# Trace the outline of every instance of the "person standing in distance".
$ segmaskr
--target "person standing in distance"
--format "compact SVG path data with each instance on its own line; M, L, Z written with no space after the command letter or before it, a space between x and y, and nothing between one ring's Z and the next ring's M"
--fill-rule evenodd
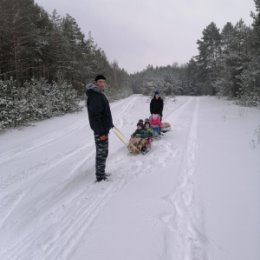
M163 109L164 105L163 99L160 96L159 91L155 91L154 96L151 101L150 104L150 113L153 114L159 114L162 120L163 113Z
M96 180L99 182L103 180L106 180L108 176L105 171L106 166L106 162L108 155L108 146L109 132L112 127L113 129L113 121L110 108L109 103L104 93L104 90L106 86L106 78L102 75L96 75L94 82L86 85L87 104L87 108L89 117L89 122L90 126L94 133L94 136L96 148Z

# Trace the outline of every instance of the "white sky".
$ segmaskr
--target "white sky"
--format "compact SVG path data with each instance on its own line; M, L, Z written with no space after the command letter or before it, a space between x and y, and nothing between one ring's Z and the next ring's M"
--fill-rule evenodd
M110 62L116 60L120 67L124 68L130 73L142 70L149 64L156 66L172 64L175 62L182 63L188 62L192 56L197 55L197 46L196 42L201 38L203 29L213 21L217 24L218 28L222 29L223 25L230 21L234 24L242 18L248 26L253 22L249 12L255 11L255 5L253 0L156 0L49 0L36 0L37 3L50 13L55 8L62 17L67 13L74 17L79 25L83 33L87 36L90 30L97 45L104 50Z

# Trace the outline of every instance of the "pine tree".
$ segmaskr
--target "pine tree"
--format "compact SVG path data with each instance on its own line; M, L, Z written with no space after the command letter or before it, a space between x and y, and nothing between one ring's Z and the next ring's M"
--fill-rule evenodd
M219 31L215 23L211 22L203 31L202 39L197 42L198 46L199 54L196 58L199 71L198 77L201 83L200 84L202 87L202 94L215 94L215 90L214 83L216 81L219 68L218 60L221 54L220 42L221 38Z
M0 18L1 16L0 25L1 23L0 31L2 36L0 48L1 63L0 65L2 78L10 78L12 75L16 80L17 84L20 85L26 78L33 77L34 73L37 68L38 51L36 41L37 43L38 36L37 25L40 9L32 0L2 0L0 6Z
M247 67L241 75L240 93L241 99L241 103L245 105L255 105L260 104L260 0L255 0L256 14L252 13L253 21L253 26L252 31L249 38L250 43L249 48L250 57L251 59Z
M75 19L69 15L60 18L56 10L50 15L42 8L35 4L34 0L0 0L0 98L0 115L1 123L0 128L20 125L33 120L37 120L50 117L58 114L78 110L78 97L84 94L84 87L87 82L94 79L96 73L101 73L105 74L111 87L111 96L122 97L128 95L131 91L130 77L127 72L120 68L118 64L110 64L108 61L104 51L97 47L91 35L86 39L84 35L81 31Z
M223 28L221 35L221 55L219 59L220 68L217 79L215 85L219 95L222 95L232 97L238 97L241 84L241 75L243 71L247 68L249 60L249 44L250 28L246 26L242 19L234 27L231 23L227 23Z
M255 56L259 56L260 54L260 0L254 0L256 9L256 13L252 13L251 15L253 19L253 26L252 43L252 47L253 53Z

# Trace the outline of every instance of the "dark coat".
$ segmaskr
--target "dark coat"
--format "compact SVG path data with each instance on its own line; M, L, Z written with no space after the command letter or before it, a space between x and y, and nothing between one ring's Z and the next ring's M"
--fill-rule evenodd
M153 114L157 114L161 115L162 118L163 107L164 105L163 100L160 96L157 100L154 96L150 103L150 113Z
M145 136L145 131L142 129L136 129L136 131L130 136L133 137L137 137L144 138Z
M104 134L107 135L112 127L113 127L113 122L110 108L109 103L106 97L102 91L95 85L94 84L90 84L86 86L87 104L87 108L89 117L89 121L91 129L93 130L95 134L102 135Z

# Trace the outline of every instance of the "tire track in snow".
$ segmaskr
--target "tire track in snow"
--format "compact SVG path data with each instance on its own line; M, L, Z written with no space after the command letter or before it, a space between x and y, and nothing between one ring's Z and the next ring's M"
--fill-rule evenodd
M80 242L89 227L103 208L114 194L124 186L132 179L141 174L147 174L150 170L150 165L143 162L143 158L135 161L132 165L128 163L132 161L132 156L129 156L127 161L123 165L122 162L126 159L123 153L119 155L116 153L111 155L114 159L117 166L114 172L127 172L127 175L121 174L113 175L113 182L101 183L102 187L99 190L99 186L90 184L91 185L86 186L87 193L83 192L75 196L74 201L83 205L85 197L88 196L88 205L84 208L78 208L74 212L76 220L70 215L66 220L64 219L61 227L63 231L59 232L61 235L56 238L59 243L59 248L55 245L55 241L52 241L51 245L43 246L49 250L45 256L48 259L56 259L56 257L62 259L70 259L70 255L73 250ZM166 156L165 161L169 160ZM169 157L173 155L170 153ZM83 200L83 203L79 202ZM31 245L27 247L29 249Z
M71 259L71 255L75 249L79 244L86 232L100 212L117 191L121 190L125 185L138 176L148 174L151 172L152 165L148 164L147 161L155 160L165 147L166 141L160 148L157 152L157 154L147 154L146 156L139 159L135 159L133 164L133 156L129 155L127 159L123 153L119 155L116 154L112 155L114 161L115 169L112 168L113 171L120 174L113 174L113 182L109 183L112 187L108 187L104 191L102 195L94 204L97 208L92 209L92 205L81 215L88 214L91 216L90 221L86 223L85 222L87 216L83 217L84 226L81 225L78 233L75 233L75 228L70 229L74 233L73 237L71 233L66 236L71 239L69 240L70 245L68 244L65 245L66 251L62 247L60 252L55 252L55 255L47 255L53 257L54 256L62 255L62 259ZM168 146L169 153L164 158L164 163L171 159L175 156L175 152ZM163 163L162 161L159 163Z
M136 102L140 97L140 95L135 95L135 97L134 98L130 98L130 100L120 112L119 110L119 112L116 116L116 120L113 121L117 122L116 121L118 122L117 128L118 126L119 128L123 126L123 120L124 120L123 116L132 108L133 108L133 107Z
M82 160L87 161L91 157L92 157L95 151L95 145L92 137L92 140L90 143L71 150L67 152L64 157L64 153L53 158L47 162L38 164L24 171L22 170L22 174L16 173L20 176L13 179L25 179L24 175L29 176L33 176L29 181L34 183L36 178L40 175L46 177L46 173L47 173L52 169L63 163L71 157L76 155L79 153L84 153L85 150L91 150L91 153L85 153L89 155ZM138 97L133 98L135 99L130 99L126 104L123 109L118 112L120 113L114 113L116 114L115 118L117 119L121 117L128 112L128 110L132 108ZM4 191L13 183L12 178L10 180L10 175L7 175L8 180L5 181L4 176L1 176L0 190L2 190L1 197L7 194ZM34 153L36 149L43 148L47 145L51 144L50 142L46 142L44 146L39 146L41 147L36 146L34 150L32 147L27 150ZM8 194L14 190L10 189L6 191ZM58 139L67 137L67 135L58 138L56 141L58 141ZM72 135L75 131L67 133ZM34 175L30 173L36 172L38 173ZM75 128L76 131L81 129ZM24 184L28 186L28 182ZM89 137L92 136L92 131ZM25 154L22 155L25 156ZM16 189L16 187L13 188ZM86 120L87 122L87 117Z
M78 122L76 126L74 125L71 126L61 130L63 131L56 131L37 140L37 143L27 148L22 147L9 151L3 155L0 155L0 165L16 158L21 156L24 157L28 154L34 152L38 151L47 146L49 146L56 142L60 141L61 139L68 138L68 136L72 135L77 131L81 130L87 126L87 121L85 120L80 120L82 121Z
M38 251L39 255L29 255L29 257L38 257L46 259L69 259L69 256L74 247L78 244L88 228L102 209L113 195L117 191L128 182L131 177L135 177L143 168L143 164L139 161L135 163L136 168L131 168L133 176L124 176L124 178L118 178L112 182L102 183L93 186L92 182L87 184L84 190L79 193L73 194L69 193L69 201L63 201L61 205L57 204L43 217L42 217L40 222L45 223L50 223L49 217L56 212L62 211L64 205L70 207L68 214L64 213L61 215L64 217L58 217L59 223L55 223L39 234L39 237L35 237L33 229L28 236L22 239L7 251L1 254L6 259L12 259L19 255L21 256L27 252L30 252L30 248L34 248L33 252L36 253L38 249L35 249L35 240L40 245L39 247L48 251L42 252ZM54 229L60 231L54 236L48 235L48 230L52 230ZM118 163L124 158L124 154L116 157L115 159ZM67 192L64 191L61 195L59 190L57 193L60 197ZM82 207L75 207L72 205L82 205ZM38 207L42 207L40 200ZM125 168L122 165L119 169ZM52 236L52 239L46 239Z
M194 183L195 163L197 148L197 134L198 122L199 100L197 98L188 137L187 145L182 164L183 170L181 176L181 181L175 192L169 195L165 200L169 206L170 212L160 218L165 227L164 239L165 247L165 255L163 255L162 259L172 260L175 259L193 259L204 260L208 259L206 248L207 239L205 236L205 232L203 224L203 213L195 196Z
M110 185L106 190L101 191L102 196L95 196L101 192L92 190L97 188L92 182L87 184L86 187L90 192L88 192L91 198L87 209L77 208L72 212L70 211L68 214L61 214L65 217L58 222L63 224L60 232L65 240L64 244L67 244L75 230L80 223L80 229L76 234L81 234L80 230L84 230L84 222L90 223L95 217L100 211L106 203L107 199L111 197L114 192L119 189L124 181L122 180L113 186ZM94 154L94 142L92 142L93 149L89 155L75 165L70 175L72 177L68 180L67 178L55 191L48 194L43 200L38 202L36 208L40 208L43 210L38 210L39 218L42 214L41 220L45 224L49 217L55 215L54 212L62 210L60 203L64 204L66 201L62 200L62 195L66 194L66 190L64 187L76 177L72 175L79 170ZM30 248L35 247L36 241L45 241L44 236L49 232L42 229L37 239L35 235L35 230L33 229L26 234L26 236L21 237L11 245L6 245L6 247L0 251L0 256L2 256L6 259L11 259L30 251ZM90 148L88 144L73 151L68 154L48 165L48 168L43 168L42 171L38 172L39 178L37 182L41 182L41 179L46 177L45 173L48 173L50 169L58 166L78 153ZM130 99L121 111L116 114L116 118L120 118L132 108L139 97L135 97L134 99ZM47 255L54 255L58 251L54 241L50 242L48 241L43 248L48 248L49 250ZM77 202L85 199L86 195L86 191L74 194L74 201ZM50 202L54 200L55 201L51 210L46 210L49 201ZM14 206L8 213L6 216L8 216L15 210L15 206L17 206L17 200L13 202ZM27 191L31 193L37 189L37 185L31 190ZM48 230L55 230L55 226L48 228ZM31 184L36 183L35 179L31 180ZM25 199L27 194L23 194L23 199ZM62 252L66 250L62 246ZM61 236L58 237L60 243ZM45 208L46 212L42 212ZM77 219L76 223L73 219ZM35 252L38 252L36 248ZM26 186L28 186L27 182Z
M132 159L136 156L129 155L126 159L124 154L122 152L118 155L115 154L116 158L113 159L115 167L111 172L117 172L122 173L115 176L117 179L113 183L114 187L113 190L110 190L110 196L112 197L114 193L121 189L124 186L131 180L136 177L141 175L148 174L153 166L146 162L154 161L158 159L158 155L162 153L166 147L167 152L165 157L159 162L161 166L162 165L167 164L167 161L171 160L175 157L179 150L174 149L171 144L163 140L159 140L161 141L157 145L159 148L157 153L152 153L148 154L140 159L137 158L133 163ZM176 110L183 109L190 103L192 99L189 99ZM106 202L102 207L102 208L98 208L97 213L94 215L97 216L105 204L107 203L110 198L108 198ZM79 244L74 242L71 247L71 253L73 250L73 246L74 248ZM75 240L80 241L84 233ZM85 231L88 229L91 223L85 226ZM70 251L68 253L64 259L70 259L66 258L70 255ZM73 242L75 238L73 237ZM112 160L112 158L109 159Z
M191 97L183 103L179 104L176 108L171 109L164 114L163 119L166 118L166 119L172 116L173 114L174 116L175 123L177 121L182 114L183 112L186 108L192 101L195 98Z
M46 164L36 165L30 169L26 170L26 176L29 176L31 172L37 171L37 176L32 177L29 181L33 187L35 182L40 182L42 178L46 178L46 174L52 169L63 163L70 158L86 150L91 150L91 153L88 153L88 156L83 159L80 164L84 163L92 157L94 153L94 142L92 141L91 143L80 147L75 150L69 151L64 157L64 154L58 158L54 158ZM5 192L1 192L1 201L8 200L10 205L9 210L4 212L4 216L2 219L0 227L5 221L5 220L11 213L15 208L19 204L17 203L21 200L21 196L17 197L18 196L8 196L17 189L14 187L13 189L9 189ZM64 135L60 137L61 134L55 134L55 136L59 136L57 139L54 138L35 147L28 148L25 152L34 152L39 149L49 145L55 141L73 134L76 130L80 130L82 128L74 127L72 131L69 131ZM131 109L134 104L138 98L138 95L137 97L130 99L119 113L116 113L116 118L120 118L130 109ZM2 179L1 181L2 191L5 186L6 189L9 185ZM20 152L12 155L9 159L20 155ZM114 105L118 106L123 104L120 103L125 102L125 100ZM23 192L23 199L28 192ZM23 186L29 186L27 181ZM32 189L27 189L31 193L35 187ZM25 188L21 190L27 190ZM1 202L0 204L0 210L1 208Z
M62 142L63 139L67 139L69 136L76 135L76 132L81 130L87 126L87 113L85 119L81 121L71 128L60 131L58 133L50 134L41 139L40 143L18 152L17 151L13 154L0 158L0 165L11 160L23 159L19 157L27 158L29 155L38 151L39 152L43 149L49 146L54 145L58 145L58 142ZM38 163L30 168L20 170L11 176L7 174L2 175L0 181L0 190L6 190L10 186L18 182L23 182L30 177L32 183L37 176L42 174L43 172L47 172L63 162L64 154L57 154L56 156L45 162ZM134 105L137 100L138 100L139 96L132 98L128 98L115 104L112 108L124 105L122 110L115 110L114 117L116 121L121 120L121 117L127 113ZM93 150L95 145L93 141L91 141L89 145L83 145L73 149L66 154L71 154L72 156L77 153L88 149ZM93 135L91 130L86 138L92 140ZM65 132L65 134L62 134L62 131ZM3 196L3 191L1 195ZM68 159L68 157L65 158ZM18 184L21 185L21 183Z
M94 185L90 179L86 184L84 180L83 166L89 161L84 159L75 166L70 175L72 176L70 180L65 180L55 191L50 193L42 200L37 203L37 209L40 220L35 224L38 228L33 228L11 245L7 246L7 250L0 254L6 259L13 259L19 255L23 259L71 259L69 257L96 218L113 195L135 177L145 174L149 174L152 166L146 161L156 161L158 157L166 148L167 152L166 156L161 159L159 163L162 165L166 165L168 161L173 159L178 151L170 144L165 140L161 139L156 145L156 150L144 157L139 158L131 155L125 156L125 151L123 149L112 154L110 160L115 161L111 170L117 174L113 175L113 181L99 185ZM174 111L176 114L190 103L191 98ZM121 110L125 113L136 103L133 101L127 104L128 109ZM49 227L44 226L47 230L41 230L41 223L50 223ZM80 192L76 192L71 186L79 187ZM52 202L52 206L48 208L48 202ZM31 251L35 255L30 255ZM125 114L122 112L121 117ZM72 175L76 173L76 177ZM52 231L55 230L55 235Z
M24 185L24 189L25 188L31 184L33 185L34 184L41 181L41 178L46 178L52 169L53 169L61 164L62 164L72 157L80 153L82 153L87 149L94 147L94 142L92 142L92 143L84 145L75 149L71 150L66 153L56 157L52 158L52 160L40 165L41 166L37 165L31 168L24 171L24 175L29 176L31 172L32 174L37 168L37 174L34 174L29 180L29 181L23 183L23 185L20 182L19 186L20 190ZM15 191L17 188L16 186L11 188L8 187L12 184L12 180L10 184L9 185L8 181L1 180L0 189L2 190L1 193L1 199L5 196ZM94 151L92 149L92 152L88 154L87 158L89 158L93 155ZM29 191L32 192L32 190Z
M87 111L86 113L86 118L76 123L76 125L69 125L71 126L65 128L60 131L56 131L46 135L43 137L39 139L37 139L37 143L33 144L29 147L25 148L26 147L22 147L14 149L7 151L6 150L4 154L0 154L0 165L11 160L18 157L23 156L23 157L30 153L35 152L47 146L49 146L56 142L60 141L62 139L68 138L68 136L74 135L76 131L79 131L88 126ZM130 108L136 101L138 97L138 96L133 99L130 98L126 105L122 111L119 111L119 113L115 112L115 117L119 117L124 114L126 110ZM111 109L114 109L113 110L119 106L123 104L120 104L127 101L125 100L121 101L120 101L115 104L111 103Z

